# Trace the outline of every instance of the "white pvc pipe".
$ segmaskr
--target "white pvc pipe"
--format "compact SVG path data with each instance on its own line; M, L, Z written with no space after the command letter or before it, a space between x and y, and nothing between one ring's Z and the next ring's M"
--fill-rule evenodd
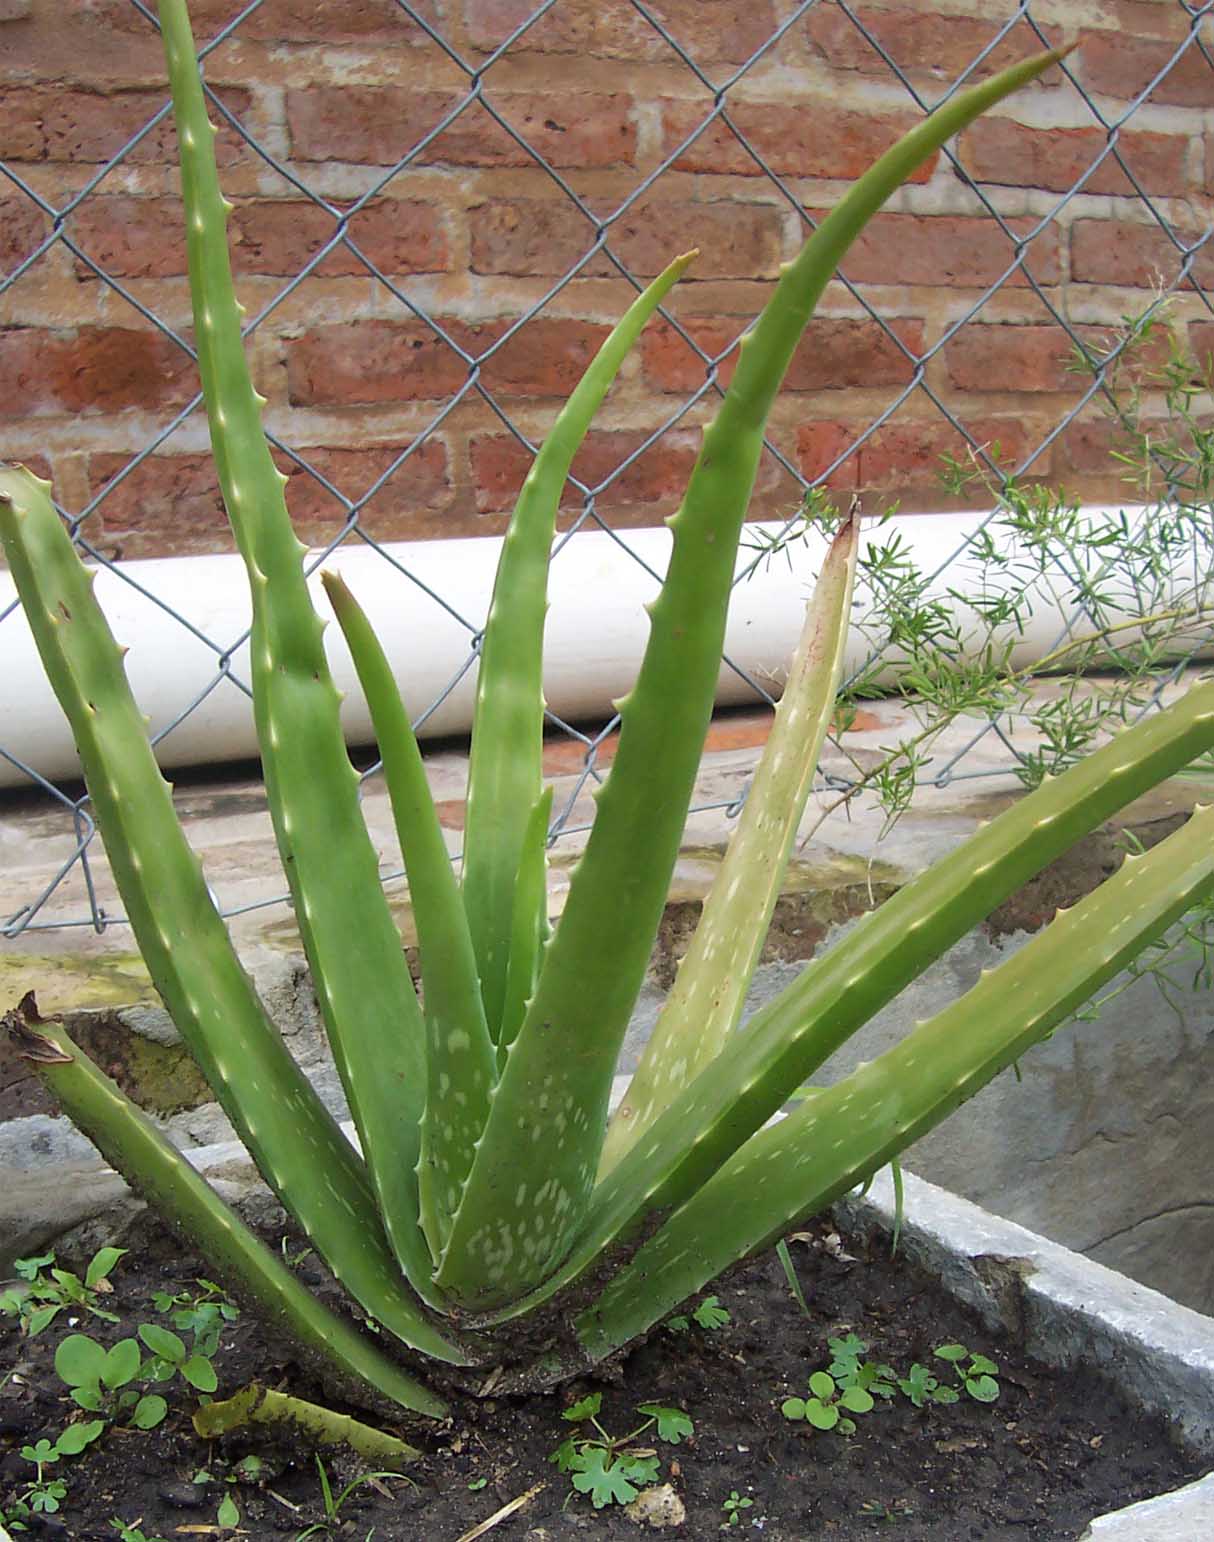
M249 600L240 558L222 555L129 562L97 573L96 593L117 639L129 646L126 672L156 735L213 684L220 667L219 653L180 624L173 611L214 644L229 647L249 626ZM456 612L455 617L378 553L365 547L343 548L326 561L344 575L382 637L411 715L424 711L469 659L471 631L484 622L501 539L480 537L388 547L397 562ZM579 533L562 545L553 565L546 639L545 690L550 709L565 720L601 719L632 684L649 631L642 605L654 597L658 585L615 538L598 531ZM727 653L742 669L772 687L782 681L824 546L815 536L763 565L735 590L728 621ZM0 748L50 780L79 775L72 736L48 685L19 606L0 626ZM224 679L161 742L157 751L164 767L236 760L257 755L250 699ZM946 564L983 515L918 515L896 522L909 554L925 574ZM340 632L334 624L325 634L336 681L347 695L342 718L350 744L371 743L370 722ZM1016 663L1030 663L1055 643L1064 619L1052 599L1036 596L1016 647ZM428 736L462 733L469 727L475 671L470 669L423 726ZM656 573L665 572L670 534L662 528L624 532L622 539ZM722 669L719 701L732 704L754 698L733 670ZM26 783L25 773L0 756L0 786ZM853 627L849 668L866 658L869 644ZM16 599L12 579L0 572L0 614ZM233 673L248 682L247 647L231 655ZM955 565L936 588L956 587L964 572ZM867 540L889 540L889 525L868 532ZM314 597L322 616L327 603L314 575ZM753 551L742 550L740 566L753 561Z

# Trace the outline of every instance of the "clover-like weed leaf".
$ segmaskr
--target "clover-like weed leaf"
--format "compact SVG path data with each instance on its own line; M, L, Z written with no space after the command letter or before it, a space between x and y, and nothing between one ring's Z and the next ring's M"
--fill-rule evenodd
M566 1473L575 1470L578 1460L578 1452L574 1437L570 1436L549 1455L548 1460L557 1466L559 1471Z
M618 1458L617 1466L620 1473L630 1482L638 1487L648 1486L655 1483L660 1474L660 1461L656 1455L636 1455L624 1453Z
M728 1325L731 1319L728 1310L721 1307L717 1296L713 1295L705 1298L697 1307L692 1315L699 1326L706 1331L716 1331Z
M571 1422L582 1422L597 1417L601 1408L602 1394L596 1392L582 1399L563 1411L562 1418Z
M20 1454L23 1459L41 1466L52 1464L58 1461L60 1453L56 1444L45 1438L41 1438L34 1444L28 1444L22 1447Z
M898 1380L898 1387L914 1406L923 1407L938 1387L938 1380L923 1364L915 1362L910 1368L906 1376Z
M637 1497L639 1492L627 1475L630 1464L627 1460L618 1458L609 1461L607 1452L600 1446L594 1445L580 1453L577 1459L578 1469L573 1472L572 1483L577 1490L590 1496L595 1509L600 1509L611 1503L627 1504Z
M668 1443L677 1444L694 1433L694 1424L687 1414L678 1409L652 1404L638 1406L638 1412L656 1420L658 1437Z

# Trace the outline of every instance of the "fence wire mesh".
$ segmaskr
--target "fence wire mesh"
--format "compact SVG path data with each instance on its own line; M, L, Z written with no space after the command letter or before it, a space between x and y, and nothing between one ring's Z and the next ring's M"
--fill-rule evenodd
M245 330L251 345L275 315L301 313L326 263L370 281L377 294L370 311L413 321L457 376L362 489L292 436L289 418L274 417L269 438L285 463L341 509L310 560L316 565L340 546L363 545L395 569L405 603L438 606L466 632L466 660L419 716L424 724L476 664L479 622L409 569L408 554L379 535L366 510L386 492L407 504L410 477L443 428L470 405L530 458L538 435L494 377L494 360L543 318L562 315L562 296L580 279L604 272L632 291L644 286L628 251L637 216L698 145L759 181L768 200L808 232L817 216L746 110L748 82L782 63L784 46L813 14L829 16L835 35L866 58L860 91L895 88L905 113L924 114L982 74L1001 49L1052 46L1066 27L1066 6L988 1L965 10L961 25L977 28L972 52L950 82L907 67L888 37L890 11L836 0L803 0L778 7L769 30L739 62L710 61L680 17L638 0L604 0L596 13L644 38L646 58L678 66L700 91L695 113L620 195L593 195L552 147L552 134L531 131L500 105L499 88L539 28L568 22L576 38L589 13L573 0L498 7L509 18L495 47L469 53L447 32L441 12L393 0L403 31L400 70L424 79L432 66L459 75L462 90L422 132L392 137L390 165L363 166L344 183L331 166L292 158L287 145L259 135L228 94L207 88L215 122L225 126L254 177L285 189L325 226L319 244L250 311ZM1107 181L1116 168L1121 204L1133 200L1131 223L1154 232L1166 257L1140 314L1148 316L1182 296L1190 318L1212 311L1202 284L1214 227L1201 218L1202 201L1158 194L1142 171L1135 120L1155 130L1162 100L1214 101L1214 7L1178 1L1165 35L1125 101L1093 89L1067 60L1066 98L1090 133L1064 187L1048 176L1034 184L1031 216L1013 212L1002 188L972 176L954 144L944 152L953 179L948 208L985 221L1001 255L993 272L927 343L889 320L872 282L839 275L853 316L867 318L904 370L868 418L809 467L778 437L766 445L792 529L804 498L848 483L840 473L912 404L935 416L996 488L1012 477L1042 475L1056 441L1100 404L1125 418L1125 398L1116 386L1129 334L1098 344L1042 254L1061 221L1108 209ZM487 117L515 148L510 160L543 174L580 233L560 272L521 284L509 324L484 337L450 326L425 289L388 270L358 234L359 217L475 114ZM13 206L36 211L46 231L17 254L0 288L9 324L21 326L22 284L59 255L101 285L107 314L163 340L172 359L194 363L187 327L89 239L87 214L98 196L122 182L171 115L166 93L101 164L70 168L0 161ZM1032 296L1045 321L1086 366L1060 416L1008 458L933 380L932 364L1012 289ZM744 327L709 339L671 307L663 321L696 361L696 383L666 397L662 413L593 472L571 480L576 496L553 564L553 588L562 582L560 549L578 530L602 529L639 562L627 525L603 511L642 461L700 423L722 392ZM70 848L50 881L0 916L5 937L52 926L108 927L123 919L98 904L90 859L96 838L87 797L6 748L0 727L0 756L70 831ZM60 509L84 555L139 587L96 529L108 502L169 442L201 443L201 392L159 414L141 446L113 468L104 485ZM215 692L250 690L236 660L244 636L208 635L154 592L142 592L213 654L213 677L155 735L163 743ZM581 749L578 783L554 818L553 839L568 831L581 787L601 777L600 752L617 720L589 727L550 720ZM273 18L274 0L252 0L205 37L204 66ZM1083 607L1065 601L1073 577L1062 553L1051 558L1050 583L1060 601L1059 644L1074 632ZM1191 525L1193 590L1204 594L1210 573L1209 540L1195 518ZM46 902L71 877L83 885L80 913L45 919ZM1025 752L996 710L969 743L994 735L1011 764ZM138 0L123 0L121 26L155 32L155 11ZM940 783L969 773L956 756L916 772ZM1182 662L1174 660L1154 677L1146 711ZM763 681L747 678L756 702L772 703ZM1174 463L1159 464L1165 484L1184 481ZM14 624L15 603L0 615L0 640ZM553 92L570 55L555 54ZM1180 98L1163 88L1182 77L1187 86ZM608 77L626 66L598 59ZM959 563L973 547L968 539L952 556Z

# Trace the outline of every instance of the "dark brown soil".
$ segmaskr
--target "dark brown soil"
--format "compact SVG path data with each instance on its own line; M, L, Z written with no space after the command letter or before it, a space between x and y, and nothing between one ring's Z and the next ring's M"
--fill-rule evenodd
M657 1445L662 1471L686 1508L683 1537L760 1536L767 1542L884 1537L910 1542L1077 1538L1092 1516L1186 1482L1202 1469L1157 1424L1130 1410L1100 1379L1050 1372L986 1332L907 1264L856 1242L850 1258L825 1224L791 1245L812 1317L799 1313L774 1254L744 1265L716 1289L731 1321L718 1330L658 1331L623 1364L618 1381L578 1383L546 1397L459 1401L448 1424L400 1428L427 1453L405 1481L356 1488L329 1535L361 1542L455 1542L517 1497L536 1489L526 1504L490 1529L494 1542L574 1535L633 1539L646 1533L616 1505L597 1511L547 1459L572 1429L560 1412L592 1390L602 1391L601 1423L614 1435L639 1425L636 1405L652 1402L685 1410L695 1434L678 1446ZM55 1471L70 1484L60 1515L31 1522L30 1536L113 1540L112 1516L139 1523L147 1536L293 1537L324 1516L314 1454L297 1442L237 1439L212 1447L193 1434L189 1391L179 1380L167 1387L171 1411L162 1426L149 1433L112 1429L80 1457L65 1458ZM781 1417L782 1400L806 1393L808 1375L829 1361L826 1340L851 1330L868 1342L871 1356L904 1371L946 1341L960 1342L999 1362L999 1401L917 1409L901 1397L859 1418L855 1435L822 1434ZM0 1505L33 1473L19 1447L59 1433L73 1412L51 1367L55 1345L72 1328L65 1315L33 1341L0 1323ZM117 1328L86 1318L76 1328L105 1339L132 1334L139 1322L159 1321L149 1296L206 1275L206 1265L157 1232L149 1245L123 1259L113 1275ZM215 1361L221 1397L254 1378L323 1403L326 1394L268 1345L254 1319L245 1313L225 1334ZM345 1451L324 1455L335 1489L366 1467ZM250 1451L265 1459L261 1482L223 1480ZM239 1532L217 1526L218 1505L226 1493L239 1506ZM729 1495L753 1501L723 1533ZM209 1484L192 1481L204 1467L213 1475Z

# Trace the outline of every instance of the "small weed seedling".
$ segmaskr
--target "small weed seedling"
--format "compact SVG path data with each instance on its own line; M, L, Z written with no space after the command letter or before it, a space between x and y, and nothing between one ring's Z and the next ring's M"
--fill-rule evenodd
M833 1358L827 1369L832 1378L843 1388L857 1387L876 1397L891 1399L896 1393L895 1373L890 1366L866 1359L868 1345L851 1332L841 1338L827 1339Z
M56 1254L52 1251L40 1256L16 1260L13 1266L19 1278L0 1292L0 1312L18 1318L23 1332L33 1337L44 1331L61 1311L70 1308L85 1311L106 1321L117 1322L119 1317L100 1306L98 1298L112 1292L109 1276L117 1262L127 1250L104 1246L91 1258L83 1281L73 1272L53 1266Z
M167 1401L159 1394L142 1391L140 1383L165 1381L178 1374L199 1392L212 1393L218 1384L214 1370L206 1356L188 1354L184 1343L176 1334L152 1324L140 1325L139 1338L153 1353L145 1362L137 1339L126 1338L107 1348L82 1333L69 1335L58 1345L54 1360L55 1370L78 1405L112 1423L121 1420L146 1431L161 1423L167 1412Z
M209 1356L215 1351L209 1347L214 1337L217 1346L218 1327L208 1326L202 1330L201 1347L199 1331L195 1330L193 1351L189 1351L183 1341L176 1333L154 1324L141 1324L137 1330L139 1337L152 1354L152 1358L143 1364L143 1374L154 1381L170 1380L176 1372L194 1389L205 1394L213 1393L217 1386L217 1376Z
M787 1398L780 1407L784 1417L794 1421L803 1420L818 1429L851 1435L857 1426L846 1414L871 1412L877 1398L892 1399L899 1391L916 1407L957 1403L964 1392L979 1402L992 1403L999 1397L996 1363L960 1344L944 1344L934 1350L934 1355L954 1368L959 1386L944 1383L927 1367L916 1361L902 1377L890 1365L865 1359L868 1346L851 1332L841 1339L827 1340L833 1357L827 1369L814 1372L809 1379L810 1398Z
M148 1536L141 1528L139 1520L129 1523L124 1522L118 1517L111 1517L110 1524L118 1532L118 1542L169 1542L162 1536Z
M887 1365L865 1359L867 1345L853 1333L827 1340L833 1357L827 1369L814 1372L809 1379L810 1398L788 1398L781 1406L782 1415L793 1421L803 1420L822 1431L836 1430L840 1434L849 1435L855 1432L855 1422L847 1415L869 1413L874 1406L876 1397L888 1399L895 1395L897 1388L894 1371Z
M941 1404L950 1404L958 1402L960 1395L952 1386L942 1385L930 1369L916 1361L905 1377L898 1379L898 1387L915 1407L924 1407L929 1401Z
M58 1513L67 1494L67 1481L60 1477L48 1478L45 1469L54 1465L63 1457L77 1455L103 1432L103 1419L69 1425L53 1442L45 1438L21 1448L20 1457L36 1466L36 1477L0 1511L0 1522L16 1530L27 1530L25 1523L33 1516Z
M217 1351L223 1324L235 1322L239 1315L239 1309L219 1286L205 1279L198 1279L194 1282L199 1288L197 1292L180 1291L175 1293L155 1291L152 1298L156 1311L169 1316L174 1328L192 1334L195 1354L210 1357Z
M264 1475L264 1463L260 1457L252 1453L242 1458L235 1464L232 1472L224 1477L223 1481L233 1484L243 1481L252 1482L260 1482ZM192 1481L199 1485L216 1481L215 1476L209 1469L200 1469L194 1475Z
M895 1500L890 1506L879 1500L870 1500L861 1502L859 1513L866 1518L882 1521L893 1521L909 1519L914 1513L905 1500Z
M722 1510L726 1516L725 1526L734 1527L740 1525L742 1511L752 1507L754 1502L751 1498L740 1496L737 1490L732 1490L729 1495L722 1503Z
M815 1428L824 1431L834 1430L843 1435L853 1434L856 1428L855 1421L846 1415L868 1413L874 1408L874 1397L861 1387L840 1385L827 1371L818 1370L810 1375L809 1382L810 1397L804 1399L797 1397L788 1398L781 1404L781 1411L785 1418L794 1421L806 1421Z
M260 1457L250 1453L235 1463L231 1472L223 1475L222 1481L230 1485L246 1482L259 1483L263 1476L263 1463ZM219 1502L216 1514L216 1523L219 1528L231 1529L239 1526L240 1512L234 1496L229 1492L225 1492ZM202 1486L218 1481L217 1476L208 1469L200 1469L194 1473L192 1481L195 1485Z
M965 1393L974 1400L984 1403L992 1403L998 1399L1000 1391L997 1379L998 1369L996 1362L959 1344L951 1343L936 1347L933 1355L951 1365Z
M651 1431L663 1442L676 1446L694 1433L692 1420L680 1410L653 1404L639 1405L637 1409L645 1421L624 1437L612 1437L598 1421L602 1395L595 1392L564 1411L562 1417L570 1423L591 1425L594 1434L571 1434L548 1458L561 1472L569 1474L575 1491L589 1494L596 1510L612 1503L629 1504L641 1490L658 1482L661 1463L655 1449L639 1447L638 1442Z
M703 1299L689 1317L685 1315L672 1316L667 1321L666 1326L669 1331L678 1334L689 1332L692 1322L706 1332L718 1331L728 1325L731 1319L728 1310L720 1306L718 1297L714 1295Z
M364 1473L352 1479L335 1497L328 1473L318 1454L315 1458L319 1476L324 1512L324 1519L311 1524L296 1534L292 1542L305 1542L314 1537L330 1534L341 1525L341 1511L348 1498L356 1489L365 1484L379 1485L385 1479L409 1482L399 1472L381 1471Z

